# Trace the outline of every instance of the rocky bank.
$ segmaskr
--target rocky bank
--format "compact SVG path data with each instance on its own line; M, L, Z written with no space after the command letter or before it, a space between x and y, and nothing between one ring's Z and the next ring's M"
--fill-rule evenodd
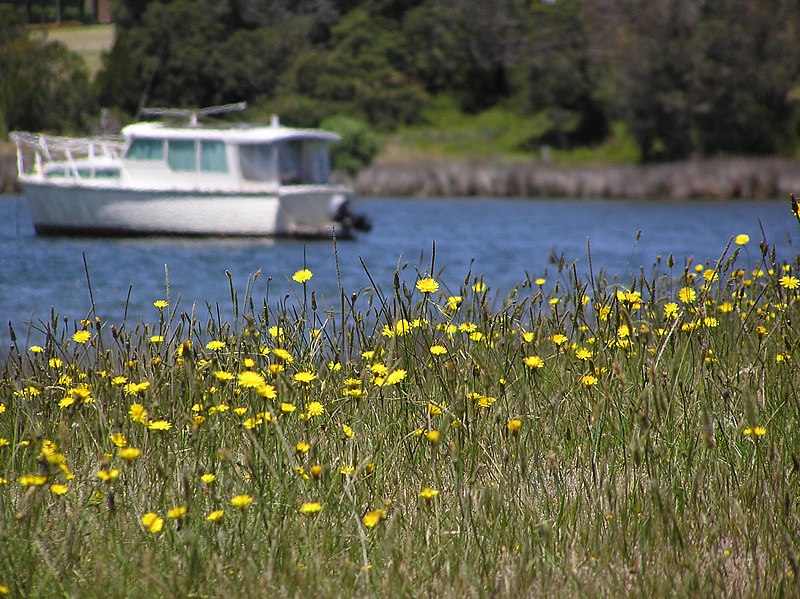
M467 197L472 196L541 198L546 197L690 200L695 199L755 199L786 198L790 192L800 192L800 161L777 158L727 158L648 165L623 165L571 167L540 163L512 164L433 162L410 164L380 164L369 167L353 178L345 181L361 196ZM16 166L14 153L2 152L0 156L0 191L16 192Z

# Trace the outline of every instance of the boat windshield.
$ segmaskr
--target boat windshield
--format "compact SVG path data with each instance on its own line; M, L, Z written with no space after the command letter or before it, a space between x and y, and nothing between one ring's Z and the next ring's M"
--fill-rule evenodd
M287 185L308 184L323 184L329 182L330 168L328 146L326 142L311 140L288 140L278 144L280 179L281 184Z

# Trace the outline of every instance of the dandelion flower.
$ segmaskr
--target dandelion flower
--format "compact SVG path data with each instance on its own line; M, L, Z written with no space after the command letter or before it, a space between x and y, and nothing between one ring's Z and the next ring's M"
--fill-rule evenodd
M416 283L416 287L420 292L425 293L433 293L437 292L439 288L439 284L432 278L427 278L420 279Z
M426 501L430 501L438 495L439 491L435 489L429 487L425 487L420 491L419 496Z
M172 424L165 420L152 420L148 422L147 427L149 430L160 431L164 431L168 430L172 428Z
M231 504L235 507L240 509L244 509L247 507L253 502L253 498L249 495L245 494L235 495L231 500Z
M38 345L32 345L27 349L33 353L40 353L44 352L44 348Z
M212 483L216 480L216 476L212 473L206 473L200 476L200 478L203 483L207 484L207 485Z
M533 369L538 369L543 367L544 365L543 359L541 357L534 355L526 356L523 361L526 367Z
M81 330L73 334L72 338L76 343L85 344L91 337L91 333L86 330Z
M67 493L68 489L67 485L61 484L50 484L50 490L54 495L61 496Z
M153 302L153 305L160 310L169 306L169 302L165 300L157 300Z
M187 506L177 506L170 509L167 513L167 519L179 519L183 517L187 512Z
M440 439L440 433L437 429L426 431L425 436L428 441L434 445L438 443Z
M487 286L484 282L480 281L473 284L472 289L475 293L482 293L487 290Z
M302 269L297 271L296 271L292 277L293 280L299 283L305 283L313 277L313 273L308 269Z
M150 512L143 515L141 519L142 524L148 532L153 533L157 533L162 531L163 529L164 520L158 514Z
M44 485L47 481L47 476L43 475L24 475L19 477L19 484L24 487L31 486L40 486Z
M117 478L118 478L120 472L117 468L113 468L108 470L101 470L97 472L97 477L101 479L104 482L108 482Z
M313 417L322 415L325 411L323 404L317 401L312 401L306 405L306 408L308 416Z
M738 245L746 245L750 240L750 239L749 235L745 234L738 234L735 239L735 243Z
M303 384L309 384L317 378L315 374L311 372L307 371L300 371L295 374L293 378L296 382Z
M779 284L784 288L792 290L797 289L800 284L800 280L792 276L788 275L783 275L779 280Z
M258 389L266 384L263 376L257 372L250 370L238 373L238 385L241 387Z
M296 452L301 454L306 453L310 450L311 446L310 444L305 441L299 441L295 446L295 450Z
M215 340L211 340L206 345L206 349L213 351L217 351L222 349L226 347L225 341Z
M124 447L119 449L118 454L120 458L127 461L131 461L137 459L140 455L142 451L138 448L132 447Z
M369 512L363 516L362 521L365 527L369 528L373 528L379 523L386 517L386 510L378 508Z
M165 339L163 335L154 335L149 338L150 342L155 344L160 343L162 343Z
M267 399L274 399L278 396L275 387L270 384L265 384L260 386L256 389L256 393L261 397Z
M305 515L314 515L318 513L322 510L322 505L318 502L305 502L299 507L299 512Z
M580 382L583 386L587 387L591 387L597 384L598 378L591 374L586 374L581 377Z
M294 405L290 403L286 402L282 402L280 406L280 409L281 413L286 414L290 414L295 411L296 411L297 407Z
M209 513L206 517L206 521L211 522L217 522L222 518L224 514L224 510L215 510Z
M144 406L138 403L133 403L129 409L129 416L133 421L138 423L145 424L147 420L148 413Z
M382 382L380 386L389 386L394 385L405 379L407 374L406 370L398 369L388 374Z
M696 298L696 292L693 288L689 287L684 287L678 291L678 296L679 300L684 303L692 303Z
M351 439L354 438L354 430L349 425L345 424L340 424L341 428L343 432L346 437Z
M560 346L567 342L568 338L565 335L559 333L552 335L550 338L551 341L558 346Z
M520 431L522 424L522 420L514 418L508 421L506 425L507 430L512 433L517 433Z

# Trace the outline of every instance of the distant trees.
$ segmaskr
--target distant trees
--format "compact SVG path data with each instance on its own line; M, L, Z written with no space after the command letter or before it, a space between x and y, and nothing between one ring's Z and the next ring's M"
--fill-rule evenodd
M46 42L40 38L31 38L24 28L20 14L6 6L0 6L0 63L2 70L0 77L0 136L12 130L21 130L67 132L88 128L89 116L97 113L96 103L92 93L87 70L80 57L70 52L60 43Z
M520 152L546 145L561 148L598 144L622 126L636 140L643 160L668 160L725 153L749 154L796 153L800 147L800 4L795 0L652 0L342 0L118 0L116 41L95 81L94 95L100 103L135 114L142 105L206 105L247 100L258 113L278 112L286 123L309 126L341 114L381 132L420 122L428 105L453 105L465 113L479 113L496 107L536 121L520 138ZM64 51L32 42L22 34L0 43L3 77L0 81L0 107L6 121L22 122L50 93L59 95L66 120L79 125L82 105L92 105L87 93L79 103L71 90L87 83L78 66ZM28 81L48 82L36 99L27 89ZM31 98L24 103L9 100L12 86L17 98ZM47 110L39 119L62 118ZM5 18L0 26L9 36Z

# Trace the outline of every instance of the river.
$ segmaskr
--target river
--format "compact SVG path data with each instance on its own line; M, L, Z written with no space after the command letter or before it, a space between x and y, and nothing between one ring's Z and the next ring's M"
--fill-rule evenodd
M339 283L348 294L375 284L390 292L395 270L405 264L404 277L429 270L435 244L434 274L455 294L468 272L482 276L492 292L502 296L528 275L554 279L553 255L575 262L580 273L587 273L587 239L594 269L625 277L642 269L650 272L658 256L674 255L678 274L687 260L714 262L733 237L744 232L752 238L741 258L745 267L758 265L762 233L783 259L791 259L798 249L791 243L799 228L785 201L760 201L661 203L655 201L367 198L357 205L374 220L374 230L354 241L333 243L242 239L189 239L167 238L97 239L35 236L23 197L0 196L0 345L4 354L11 342L7 323L12 322L18 336L38 339L27 323L48 320L51 309L71 320L85 318L91 307L88 273L96 314L110 322L137 321L153 322L157 315L152 301L168 297L183 310L220 304L226 312L231 304L227 272L242 295L249 276L261 269L262 274L254 288L257 302L268 294L271 302L291 293L291 274L305 265L315 274L309 284L321 303L339 298Z

